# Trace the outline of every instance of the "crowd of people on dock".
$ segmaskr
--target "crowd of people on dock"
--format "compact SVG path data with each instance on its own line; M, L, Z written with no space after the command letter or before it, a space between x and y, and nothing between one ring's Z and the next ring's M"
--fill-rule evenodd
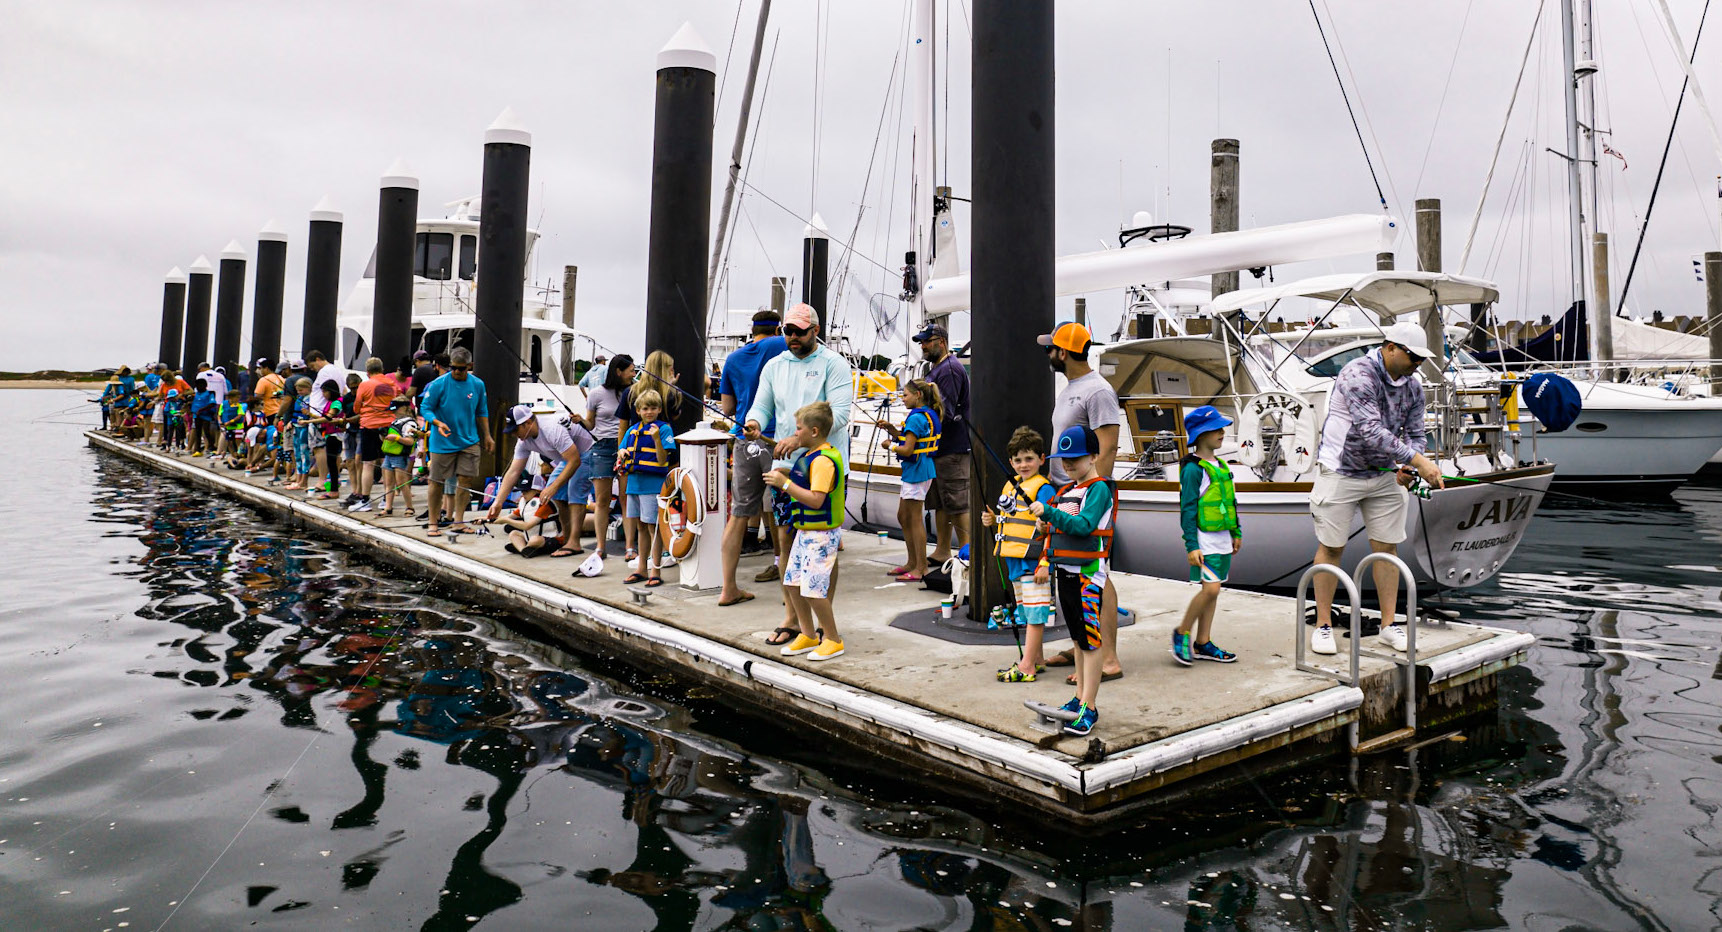
M404 360L392 371L376 356L351 373L319 352L275 364L264 358L231 381L225 370L200 363L190 382L164 364L118 370L101 395L104 427L147 447L204 458L357 513L393 516L399 503L432 539L485 533L491 521L507 528L507 549L522 556L582 557L576 576L603 574L606 536L619 524L627 586L656 587L683 550L681 486L665 487L677 461L676 422L702 407L710 425L732 432L729 512L722 521L720 608L755 599L736 579L741 555L772 550L773 560L753 581L780 584L785 616L767 641L785 656L823 663L846 653L835 597L851 469L850 426L857 416L856 374L848 359L821 343L818 312L801 304L754 315L750 339L709 372L700 395L683 390L672 356L654 349L639 366L630 355L599 356L578 383L583 397L559 406L514 405L499 428L513 440L512 460L481 485L480 456L494 451L486 389L464 347ZM996 672L1000 683L1034 682L1050 666L1071 666L1075 695L1053 714L1076 736L1095 727L1100 685L1124 675L1117 654L1118 598L1111 565L1119 495L1112 473L1124 415L1116 392L1088 362L1094 342L1086 327L1073 321L1037 338L1050 366L1065 377L1046 435L1035 424L1017 427L1005 448L1006 481L981 518L994 537L972 563L995 562L1011 593L999 622L1025 630L1019 662ZM1416 327L1394 328L1383 348L1349 364L1339 378L1317 456L1323 468L1311 501L1324 563L1335 563L1354 514L1361 512L1375 550L1390 549L1403 538L1404 486L1413 468L1437 486L1441 478L1421 449L1422 396L1413 371L1428 352ZM941 325L930 324L914 336L929 371L902 386L903 423L880 422L880 446L900 462L898 517L906 558L887 573L901 583L925 583L930 570L967 551L972 460L969 377ZM1180 524L1196 593L1170 640L1176 663L1237 660L1212 639L1217 600L1243 541L1233 477L1218 452L1231 419L1207 404L1184 414L1187 454L1180 467ZM1327 610L1334 589L1329 578L1311 649L1335 652ZM1062 616L1074 646L1061 654L1045 655L1045 627ZM1383 641L1402 650L1405 636L1385 598ZM413 486L425 485L426 509L415 515ZM475 492L484 517L468 518Z

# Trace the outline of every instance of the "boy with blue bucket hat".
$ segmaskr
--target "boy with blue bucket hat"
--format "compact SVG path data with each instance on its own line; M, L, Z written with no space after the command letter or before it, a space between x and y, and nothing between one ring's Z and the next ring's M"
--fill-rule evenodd
M1211 630L1222 585L1228 579L1232 555L1242 548L1234 482L1228 466L1216 454L1224 439L1224 428L1234 422L1209 404L1188 411L1184 417L1188 451L1180 466L1180 523L1192 581L1201 584L1173 635L1171 653L1179 664L1189 667L1196 658L1225 663L1236 661L1236 655L1213 644Z

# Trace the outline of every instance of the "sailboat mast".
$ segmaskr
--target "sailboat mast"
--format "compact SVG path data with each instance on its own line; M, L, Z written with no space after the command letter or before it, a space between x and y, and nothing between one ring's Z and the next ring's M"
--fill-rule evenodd
M719 227L714 241L708 274L708 317L710 305L718 300L718 279L726 246L733 201L740 174L755 85L770 8L770 0L761 0L754 39L739 112L720 215Z
M1580 122L1578 113L1575 67L1575 21L1573 0L1562 0L1562 20L1563 84L1567 137L1567 150L1563 155L1567 162L1569 195L1571 299L1575 303L1584 300L1586 292L1584 281L1586 271L1582 181L1581 176Z
M925 295L933 261L934 153L933 129L934 71L933 51L934 40L933 0L914 0L911 46L911 61L914 84L914 117L912 203L914 270L918 286L914 300L913 320L905 337L905 352L912 361L914 355L909 338L927 321Z
M1598 66L1594 51L1593 22L1593 0L1580 0L1580 60L1575 64L1573 82L1583 79L1584 101L1584 160L1588 169L1590 186L1589 222L1594 234L1592 248L1592 288L1587 310L1590 315L1591 358L1600 363L1612 361L1614 353L1610 299L1607 236L1601 230L1598 125L1599 121L1596 104L1596 77Z

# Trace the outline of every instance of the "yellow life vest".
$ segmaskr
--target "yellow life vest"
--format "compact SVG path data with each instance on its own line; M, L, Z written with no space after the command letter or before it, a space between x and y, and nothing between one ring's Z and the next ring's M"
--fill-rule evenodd
M941 439L941 420L937 413L927 407L920 407L912 410L911 415L918 413L923 415L927 420L930 426L930 433L924 437L918 436L914 438L914 445L905 460L920 456L930 456L935 454Z
M1197 505L1197 525L1199 530L1208 532L1235 531L1239 528L1236 506L1235 485L1229 468L1222 462L1213 462L1197 457L1196 462L1209 478L1209 485L1200 495Z
M1044 550L1045 537L1036 533L1037 519L1029 509L1029 505L1036 500L1041 489L1049 484L1049 479L1038 473L1020 482L1021 490L1008 480L999 500L1001 511L999 517L996 552L1001 557L1031 560L1039 560Z

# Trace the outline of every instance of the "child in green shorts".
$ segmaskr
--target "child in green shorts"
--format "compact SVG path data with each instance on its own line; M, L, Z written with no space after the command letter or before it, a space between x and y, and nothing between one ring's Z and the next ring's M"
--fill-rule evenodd
M1238 518L1235 488L1229 467L1216 456L1231 420L1207 404L1186 413L1184 423L1189 451L1180 467L1180 510L1183 541L1190 567L1190 580L1200 584L1172 638L1172 654L1179 665L1190 666L1195 658L1225 663L1235 662L1237 656L1212 643L1211 630L1222 585L1228 579L1232 556L1241 549L1241 530Z

